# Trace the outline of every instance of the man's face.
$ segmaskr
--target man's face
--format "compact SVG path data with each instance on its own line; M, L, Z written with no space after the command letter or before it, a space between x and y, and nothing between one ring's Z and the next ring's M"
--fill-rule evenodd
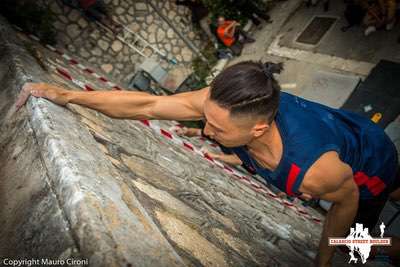
M219 17L218 20L218 25L220 25L220 26L224 24L225 22L225 21L224 17Z
M227 147L234 147L246 145L248 144L256 138L262 135L268 127L267 122L260 122L247 116L245 117L232 117L229 110L221 107L214 101L207 99L204 104L204 112L206 120L206 124L204 130L205 135L209 136L210 138Z

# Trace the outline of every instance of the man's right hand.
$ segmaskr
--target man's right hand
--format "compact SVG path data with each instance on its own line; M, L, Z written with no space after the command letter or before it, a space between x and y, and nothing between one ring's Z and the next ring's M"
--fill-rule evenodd
M209 88L167 96L157 96L142 92L122 90L118 91L104 90L98 90L89 92L85 91L71 91L54 85L43 83L26 83L23 87L16 103L17 110L25 104L30 95L45 98L59 105L64 105L71 103L83 106L100 112L113 118L126 119L149 119L172 120L199 120L204 118L203 105L209 93Z
M30 95L37 97L45 98L55 103L63 106L67 104L69 99L68 97L69 91L60 87L45 83L26 83L22 88L17 100L16 104L16 109L18 110L25 104L28 99Z

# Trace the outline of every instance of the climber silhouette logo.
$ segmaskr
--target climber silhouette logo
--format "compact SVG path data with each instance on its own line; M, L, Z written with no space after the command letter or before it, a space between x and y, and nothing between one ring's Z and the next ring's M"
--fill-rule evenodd
M348 263L352 262L357 263L358 260L355 254L356 251L359 256L363 264L365 264L369 256L372 246L391 246L391 238L383 238L385 226L383 221L380 226L380 238L373 238L369 233L368 228L363 228L363 224L356 223L356 228L350 228L350 233L347 237L343 238L329 238L329 246L337 246L346 245L350 250L349 254L350 258Z

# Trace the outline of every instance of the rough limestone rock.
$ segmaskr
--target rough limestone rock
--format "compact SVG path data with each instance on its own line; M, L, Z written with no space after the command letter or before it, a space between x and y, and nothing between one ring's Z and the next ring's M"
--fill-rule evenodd
M56 74L55 68L67 69L74 78L95 88L109 89L96 78L70 65L57 54L13 31L0 19L0 80L2 84L0 91L0 224L0 255L15 258L88 259L90 266L312 266L322 226L301 217L295 212L272 199L255 192L246 185L192 152L155 133L138 121L112 119L87 108L70 104L66 107L61 107L42 99L31 98L19 112L15 112L13 104L22 85L27 81L48 82L68 87L72 90L80 90L75 84ZM22 42L28 43L31 50L37 50L44 58L33 57L26 51ZM168 128L172 122L158 122L160 127ZM198 140L193 140L194 145L203 144Z

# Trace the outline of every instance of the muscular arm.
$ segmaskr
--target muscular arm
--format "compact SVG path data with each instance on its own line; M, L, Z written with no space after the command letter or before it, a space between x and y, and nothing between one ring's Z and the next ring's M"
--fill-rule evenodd
M334 253L334 247L328 247L328 237L343 237L350 228L352 224L358 208L359 194L358 188L353 179L352 169L346 164L342 162L336 152L327 152L318 159L312 166L306 174L305 178L299 190L303 193L310 194L315 197L333 202L333 204L326 217L320 242L318 257L318 266L329 266Z
M26 102L30 95L37 97L42 97L60 105L64 105L71 103L81 105L96 110L114 118L141 119L155 119L178 120L195 120L203 118L203 104L208 94L208 88L192 92L183 93L170 96L156 96L141 92L123 91L93 91L89 92L69 90L49 84L43 83L27 83L23 88L16 104L18 109Z

